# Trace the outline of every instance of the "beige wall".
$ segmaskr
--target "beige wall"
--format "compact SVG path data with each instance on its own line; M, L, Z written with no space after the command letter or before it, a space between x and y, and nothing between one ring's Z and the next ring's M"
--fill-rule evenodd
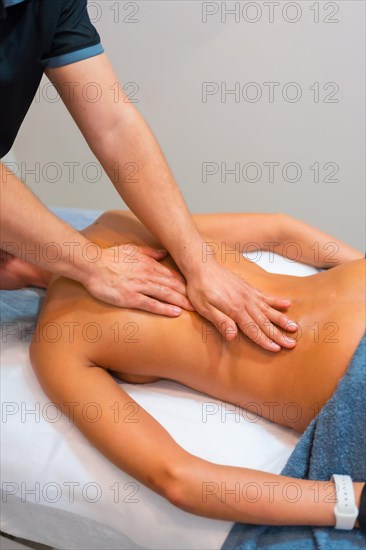
M359 1L315 2L252 2L148 1L130 2L101 0L89 3L89 12L101 36L103 44L126 91L138 90L134 98L158 138L192 212L247 211L284 211L314 224L361 249L365 249L364 170L364 3ZM51 99L53 95L45 77L16 140L13 152L26 171L38 163L40 177L28 174L26 182L46 204L95 208L124 208L123 203L106 177L98 177L94 158L62 103ZM70 164L75 162L74 181L70 181ZM238 10L225 18L224 7ZM275 83L273 101L268 97L272 86L267 83ZM225 90L236 89L236 94L225 94ZM255 93L262 95L256 102L252 101ZM235 168L235 173L224 172Z

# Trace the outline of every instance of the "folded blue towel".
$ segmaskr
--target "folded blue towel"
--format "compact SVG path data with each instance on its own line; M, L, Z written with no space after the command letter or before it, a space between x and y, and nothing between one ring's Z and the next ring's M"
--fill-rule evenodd
M340 381L333 395L309 426L300 439L281 474L297 478L324 480L329 480L333 473L350 475L354 481L366 481L366 335L364 335L355 352L347 371ZM356 528L351 531L337 530L332 527L259 526L235 523L221 550L353 550L366 548L366 535Z

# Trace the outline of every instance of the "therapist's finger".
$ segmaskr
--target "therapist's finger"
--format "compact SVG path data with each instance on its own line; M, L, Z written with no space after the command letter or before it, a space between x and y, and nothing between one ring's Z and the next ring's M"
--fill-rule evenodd
M153 265L153 269L159 274L167 276L174 277L174 279L181 282L186 288L186 280L183 275L174 269L169 266L154 261Z
M157 249L149 246L143 245L145 246L138 246L137 248L139 253L143 254L158 261L162 259L167 256L168 252L164 249Z
M272 321L285 330L294 332L299 328L297 323L286 315L278 312L278 310L287 309L291 304L291 299L285 299L263 295L261 295L262 301L261 309L268 313L268 316Z
M271 296L266 295L260 292L259 293L259 298L267 303L268 305L277 309L287 309L291 304L291 300L286 298L282 298Z
M150 296L143 294L137 294L134 298L134 303L133 307L139 309L156 314L171 317L178 317L182 312L182 308L177 306L161 302Z
M167 254L167 250L159 250L149 247L144 246L139 248L139 253L142 260L147 257L153 260L157 260L150 262L156 272L163 275L172 275L176 279L186 284L185 279L182 274L177 271L169 266L160 263L160 260L164 259Z
M289 338L283 331L278 329L271 321L271 308L268 307L265 311L256 306L249 305L247 309L252 320L257 327L253 326L251 333L258 329L258 336L251 338L260 346L271 351L279 351L281 347L292 348L296 345L296 341Z
M289 319L287 315L271 307L264 303L258 306L270 322L275 324L279 327L287 331L292 332L296 331L299 327L297 323Z
M195 309L187 295L187 289L186 285L173 277L162 277L156 276L145 284L152 284L152 290L159 289L154 294L155 297L162 299L191 311L195 311ZM151 294L145 290L141 293ZM175 300L171 299L175 296Z
M199 312L202 316L213 324L222 336L224 340L230 341L234 340L238 332L238 329L235 321L213 306L207 306L206 304L206 308L202 311Z
M194 310L193 306L187 297L182 293L169 286L170 281L167 281L168 284L160 283L151 281L147 281L140 285L139 292L144 295L152 297L160 301L168 302L166 303L177 306L187 310Z
M270 336L265 333L260 325L262 321L259 312L256 315L254 312L249 315L248 314L244 315L242 321L239 322L238 325L241 331L251 340L258 345L264 349L272 352L276 352L281 349L280 345L273 340Z

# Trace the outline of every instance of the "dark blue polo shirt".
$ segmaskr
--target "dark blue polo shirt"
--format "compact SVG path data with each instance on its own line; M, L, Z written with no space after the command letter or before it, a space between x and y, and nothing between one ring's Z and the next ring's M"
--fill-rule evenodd
M97 31L90 21L87 10L87 0L0 0L0 158L4 156L10 149L37 90L45 68L50 67L59 67L97 55L104 51Z

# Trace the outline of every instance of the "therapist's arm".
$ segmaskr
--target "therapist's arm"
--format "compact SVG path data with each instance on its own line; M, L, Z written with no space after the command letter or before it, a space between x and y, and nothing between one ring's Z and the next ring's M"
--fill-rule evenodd
M36 196L9 170L5 164L0 162L0 246L5 252L50 271L73 279L78 280L92 268L92 264L86 260L85 248L89 242L83 235L61 220L46 208Z
M146 122L126 96L106 55L102 54L62 67L47 69L46 74L54 85L91 148L123 199L133 212L170 253L187 280L188 297L197 311L214 324L228 340L234 339L239 328L262 347L270 351L278 351L281 346L291 348L296 344L272 323L288 330L288 317L274 308L287 308L291 301L264 295L212 258L204 262L202 256L205 244L194 223L162 152ZM89 99L86 90L92 90L97 94Z
M178 316L182 308L191 309L191 305L185 295L186 289L182 276L157 261L167 254L147 246L135 251L133 264L130 259L130 250L123 246L102 249L88 241L84 236L50 212L32 192L9 170L5 164L0 162L0 248L6 252L52 273L73 279L84 285L93 296L108 303L126 307L132 307L170 316ZM1 277L0 288L10 288L6 277Z

